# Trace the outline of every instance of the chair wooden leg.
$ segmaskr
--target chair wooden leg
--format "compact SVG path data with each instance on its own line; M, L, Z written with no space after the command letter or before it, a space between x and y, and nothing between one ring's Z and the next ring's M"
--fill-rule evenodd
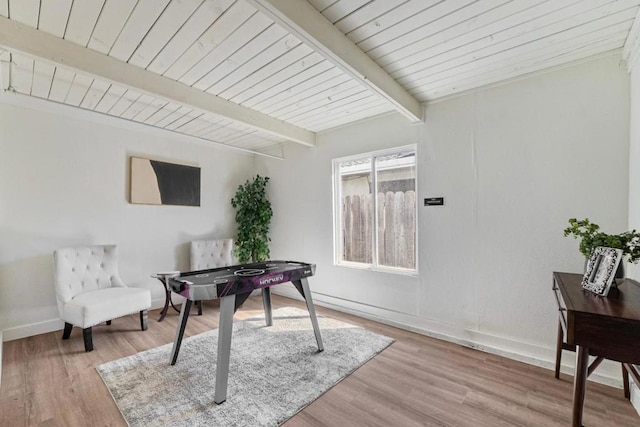
M92 328L90 327L88 328L84 328L83 330L83 334L85 349L86 352L89 352L93 350L92 335Z
M140 311L140 320L141 330L143 331L147 330L147 324L148 310L144 310Z
M69 339L72 329L73 326L69 323L67 323L65 322L64 330L63 334L62 339L65 340Z
M558 325L557 344L556 353L555 374L555 378L559 380L560 373L563 344L564 336L561 322L560 319Z
M110 323L113 321L109 320L107 321L106 322L107 327L108 326L112 324Z

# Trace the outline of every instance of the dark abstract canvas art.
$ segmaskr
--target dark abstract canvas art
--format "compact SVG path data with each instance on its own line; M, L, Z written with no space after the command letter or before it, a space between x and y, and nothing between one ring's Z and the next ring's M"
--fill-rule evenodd
M165 205L200 206L201 171L199 167L182 165L135 157L131 157L131 203L138 204Z

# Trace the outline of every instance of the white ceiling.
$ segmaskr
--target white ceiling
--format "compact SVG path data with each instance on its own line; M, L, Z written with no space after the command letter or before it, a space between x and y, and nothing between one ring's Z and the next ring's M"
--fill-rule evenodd
M307 0L199 0L0 0L0 25L0 45L4 48L3 87L23 94L95 111L240 148L256 150L287 140L313 145L314 133L397 109L416 120L413 106L621 48L636 40L635 22L640 0Z

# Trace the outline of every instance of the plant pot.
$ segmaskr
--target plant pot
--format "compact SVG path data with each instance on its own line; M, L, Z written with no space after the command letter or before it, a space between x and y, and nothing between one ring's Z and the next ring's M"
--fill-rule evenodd
M614 276L616 280L619 279L621 280L625 278L625 271L624 260L621 260L616 271L615 276Z

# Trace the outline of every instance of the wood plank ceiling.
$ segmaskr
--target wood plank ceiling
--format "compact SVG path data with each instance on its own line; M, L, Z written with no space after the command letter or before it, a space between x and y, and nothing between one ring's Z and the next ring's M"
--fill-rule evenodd
M59 38L254 111L314 133L393 110L395 106L322 52L318 52L253 5L257 3L275 3L279 0L0 0L0 15ZM326 19L418 101L427 102L624 47L639 9L640 0L307 0L317 12L318 19ZM13 91L245 149L256 150L285 141L286 137L183 103L135 87L131 87L6 47L10 54L9 78L4 71L2 80Z

